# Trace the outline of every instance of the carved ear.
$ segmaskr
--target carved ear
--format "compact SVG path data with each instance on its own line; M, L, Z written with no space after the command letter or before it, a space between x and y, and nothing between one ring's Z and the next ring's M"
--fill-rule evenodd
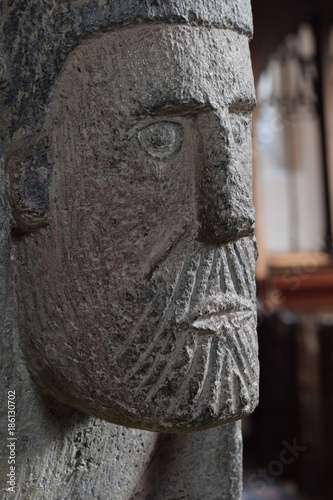
M53 164L49 159L48 150L48 137L38 137L33 139L26 139L13 147L7 156L6 161L6 165L9 176L9 191L10 201L14 223L14 230L21 232L29 232L46 225L48 221L49 187Z

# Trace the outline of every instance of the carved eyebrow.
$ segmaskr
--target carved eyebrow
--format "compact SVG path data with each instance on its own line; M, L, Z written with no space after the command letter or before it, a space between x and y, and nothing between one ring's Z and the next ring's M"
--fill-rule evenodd
M254 111L255 108L257 103L255 96L252 96L248 98L244 98L243 96L241 97L237 99L237 98L230 104L229 105L229 112L232 113L248 113Z
M202 113L210 111L213 109L210 105L206 103L188 102L183 102L179 102L169 103L162 103L161 105L155 106L151 108L144 111L143 115L160 116L175 116L192 117Z

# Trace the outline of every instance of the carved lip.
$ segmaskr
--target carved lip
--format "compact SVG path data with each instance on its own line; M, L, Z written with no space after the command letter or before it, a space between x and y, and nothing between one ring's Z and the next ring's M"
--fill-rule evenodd
M198 314L192 319L191 326L193 328L199 333L210 335L216 334L222 327L229 323L236 328L240 328L254 316L255 312L255 308L251 302L242 302L237 301L233 306L229 304L224 307L220 304L220 307L216 308L216 306L211 308L207 307L203 312Z
M253 317L253 313L250 309L246 311L235 311L226 313L214 314L201 317L194 321L191 326L200 333L213 335L219 331L227 322L231 323L235 327L240 328L244 323L248 321Z

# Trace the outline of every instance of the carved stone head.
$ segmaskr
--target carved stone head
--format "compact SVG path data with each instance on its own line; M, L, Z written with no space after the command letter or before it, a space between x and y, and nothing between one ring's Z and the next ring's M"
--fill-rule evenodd
M67 404L117 424L167 432L199 430L240 418L251 412L257 404L258 376L254 271L257 249L253 238L254 218L251 187L251 115L255 102L247 36L233 30L160 23L128 26L86 37L69 53L49 96L42 131L15 143L8 158L12 204L18 237L18 266L19 326L23 352L32 375L45 392Z

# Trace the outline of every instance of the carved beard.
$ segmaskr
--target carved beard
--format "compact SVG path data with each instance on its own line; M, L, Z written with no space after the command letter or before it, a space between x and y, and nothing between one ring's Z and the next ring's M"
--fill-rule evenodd
M240 418L252 412L257 401L258 380L258 368L256 330L256 309L254 277L255 254L252 238L245 238L236 242L219 247L198 243L189 249L168 307L156 329L154 339L150 338L145 350L141 352L133 366L129 367L125 382L131 389L134 401L140 400L141 411L151 429L158 414L159 425L156 430L182 430L208 427ZM133 339L129 339L124 353L118 359L118 365L122 364L121 358L128 359L127 352ZM135 338L135 344L144 346L144 339ZM155 276L156 282L164 280ZM159 300L159 291L154 300ZM130 404L126 409L131 412ZM140 322L145 321L144 314Z
M174 249L162 264L158 265L149 280L150 289L145 288L141 297L129 297L131 307L144 309L132 328L128 330L124 313L118 315L113 307L112 327L102 306L98 316L76 316L61 309L62 299L58 297L58 307L54 307L57 293L49 289L50 301L37 294L31 294L32 306L37 313L32 323L28 305L21 314L21 334L24 348L33 376L46 392L68 404L114 423L151 430L174 432L203 429L240 418L250 413L257 404L258 374L255 289L254 280L255 250L252 238L244 238L236 242L218 246L195 242L183 254L183 261L179 262L181 252ZM50 328L54 330L54 347L39 340ZM107 290L102 288L96 291L96 305L104 294L104 304L109 300ZM170 279L173 258L183 265L175 276ZM142 296L151 297L143 307ZM29 260L28 252L24 248L22 254ZM75 282L76 274L67 279ZM66 301L72 299L68 291ZM29 301L26 294L23 301Z

